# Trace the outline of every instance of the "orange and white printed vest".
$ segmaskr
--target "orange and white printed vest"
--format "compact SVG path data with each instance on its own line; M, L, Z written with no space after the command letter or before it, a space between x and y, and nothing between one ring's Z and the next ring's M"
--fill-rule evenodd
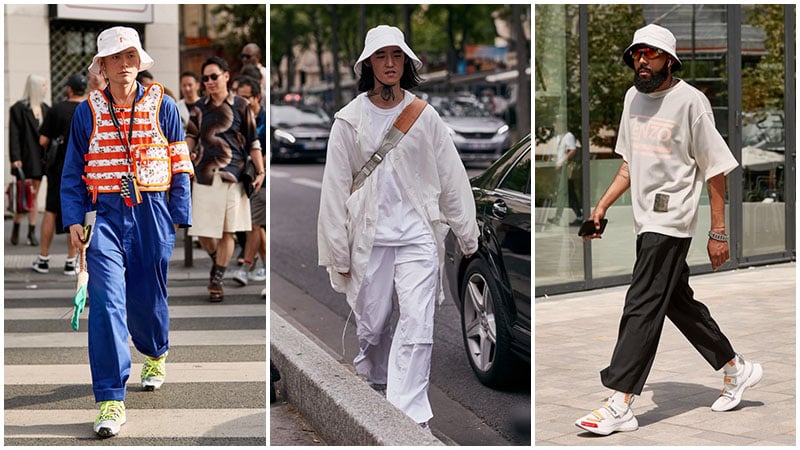
M141 191L165 191L169 188L173 173L185 172L193 176L194 171L186 141L169 143L160 127L159 116L161 101L165 90L159 83L154 83L147 87L142 97L136 104L132 138L129 152L124 144L129 136L131 106L115 106L117 118L124 141L120 141L120 134L112 121L109 109L109 102L102 90L92 90L88 97L94 120L93 130L85 157L84 180L94 202L98 194L120 192L122 176L129 174L134 176Z

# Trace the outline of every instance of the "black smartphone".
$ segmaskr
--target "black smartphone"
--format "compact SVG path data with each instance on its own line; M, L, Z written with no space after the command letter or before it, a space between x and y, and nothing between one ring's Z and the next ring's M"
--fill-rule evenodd
M578 236L587 236L597 234L602 234L607 224L608 220L604 218L600 222L600 230L596 230L594 221L588 220L583 223L580 228L578 232Z

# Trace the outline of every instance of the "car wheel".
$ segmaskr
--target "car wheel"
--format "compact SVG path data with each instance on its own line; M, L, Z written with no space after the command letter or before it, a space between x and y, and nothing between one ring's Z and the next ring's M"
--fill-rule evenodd
M514 363L514 357L510 349L509 325L507 315L503 308L497 283L483 260L477 259L469 264L464 277L461 292L461 301L462 335L469 362L475 374L482 384L495 388L505 386L511 377Z

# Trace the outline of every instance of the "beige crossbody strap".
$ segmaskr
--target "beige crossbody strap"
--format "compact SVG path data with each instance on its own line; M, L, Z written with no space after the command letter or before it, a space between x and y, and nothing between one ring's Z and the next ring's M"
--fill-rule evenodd
M428 104L416 96L413 101L405 107L394 123L387 134L378 150L374 153L371 156L355 176L351 189L351 193L361 188L366 180L380 163L384 160L389 151L396 147Z

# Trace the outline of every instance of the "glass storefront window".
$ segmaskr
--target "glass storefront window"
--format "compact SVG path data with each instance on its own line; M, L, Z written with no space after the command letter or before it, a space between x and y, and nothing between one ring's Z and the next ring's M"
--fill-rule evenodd
M581 184L580 99L575 97L579 92L580 61L578 47L577 7L565 5L536 5L535 115L536 119L535 144L535 197L536 285L552 285L584 280L582 240L577 237L577 223L581 223Z
M584 243L577 236L577 224L588 215L611 183L623 160L614 152L625 92L633 85L633 71L622 62L621 53L630 43L636 29L653 22L670 29L677 39L677 52L683 66L674 76L696 87L710 100L716 127L742 165L728 176L728 195L726 199L726 228L735 232L731 248L734 266L773 257L790 258L794 242L787 242L786 229L795 225L788 211L794 211L794 204L786 204L786 186L794 186L794 160L786 158L785 99L796 92L785 93L785 23L794 23L785 17L785 5L599 4L594 5L536 5L535 102L535 263L537 295L615 283L630 275L635 259L635 240L630 190L621 196L607 212L609 222L603 238ZM710 228L710 207L705 185L700 201L697 225L686 262L693 267L709 268L706 233ZM588 91L581 91L581 74L588 76ZM729 121L742 126L729 134ZM741 50L728 48L731 38ZM581 62L582 49L589 58ZM588 48L581 48L581 36ZM580 115L588 108L588 118Z
M744 5L743 10L742 39L743 43L742 68L742 166L743 173L742 252L744 257L785 251L786 202L784 198L785 176L784 77L784 5Z

